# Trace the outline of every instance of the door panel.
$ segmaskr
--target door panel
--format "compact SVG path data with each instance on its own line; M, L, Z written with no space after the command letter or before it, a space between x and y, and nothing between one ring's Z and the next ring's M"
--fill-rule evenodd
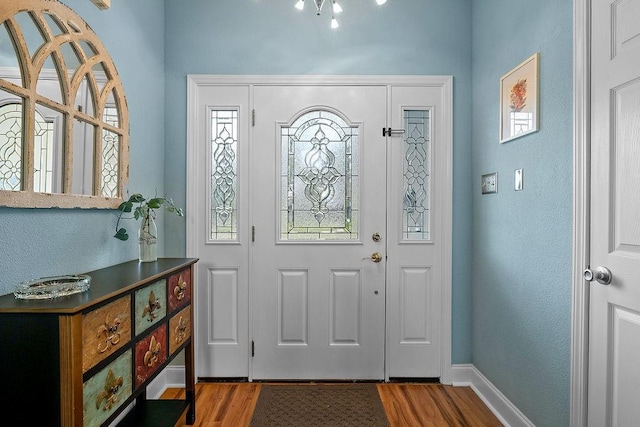
M442 376L441 366L442 354L441 331L444 246L448 233L445 219L447 186L449 142L444 131L444 103L441 87L410 87L394 86L391 90L391 128L405 131L391 136L388 146L390 170L389 178L388 227L388 249L389 255L387 279L388 377L421 377L438 378Z
M637 1L594 0L592 4L592 22L591 142L591 185L590 268L605 266L611 270L613 279L609 286L594 281L590 283L588 423L593 426L618 426L637 425L640 409L637 404L637 386L640 382L640 372L637 355L640 348L640 229L638 225L640 173L638 166L640 159L640 45L640 8Z
M385 139L379 130L386 121L386 88L359 86L258 86L253 89L256 115L253 163L254 182L252 198L254 203L253 218L256 234L252 249L252 275L255 305L253 379L384 379L385 260L375 264L367 258L374 252L384 253L384 242L374 242L369 236L376 232L384 234L386 220L385 197Z
M249 377L248 262L248 248L249 242L248 221L249 103L249 88L245 86L210 86L200 88L193 100L196 124L193 128L198 142L195 147L196 168L189 173L200 177L191 181L196 197L191 203L187 212L191 241L190 246L195 247L195 254L200 260L196 266L196 296L193 301L196 307L197 377Z

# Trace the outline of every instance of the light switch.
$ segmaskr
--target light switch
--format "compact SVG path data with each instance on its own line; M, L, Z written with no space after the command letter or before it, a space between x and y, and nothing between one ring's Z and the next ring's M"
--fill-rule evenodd
M515 170L514 175L514 185L515 191L519 191L523 190L523 168Z

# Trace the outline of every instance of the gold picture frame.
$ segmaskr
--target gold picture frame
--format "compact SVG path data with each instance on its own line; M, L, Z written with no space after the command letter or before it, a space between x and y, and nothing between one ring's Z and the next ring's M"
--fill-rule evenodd
M539 53L535 53L513 69L501 77L500 82L500 144L539 130Z

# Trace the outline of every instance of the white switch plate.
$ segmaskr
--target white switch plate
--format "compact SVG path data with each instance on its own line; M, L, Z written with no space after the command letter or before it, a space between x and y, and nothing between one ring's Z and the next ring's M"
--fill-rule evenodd
M486 194L497 193L498 189L497 184L498 186L497 172L493 173L482 175L482 194Z
M522 168L520 169L516 169L514 173L514 185L515 191L519 191L523 190L523 170Z

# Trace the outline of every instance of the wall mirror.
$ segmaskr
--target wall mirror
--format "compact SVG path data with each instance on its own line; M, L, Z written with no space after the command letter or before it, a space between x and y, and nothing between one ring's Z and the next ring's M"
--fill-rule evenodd
M124 186L128 177L129 133L128 111L123 87L112 60L97 36L76 12L56 0L32 0L6 1L0 2L0 206L42 208L51 207L74 208L116 208L121 201Z

